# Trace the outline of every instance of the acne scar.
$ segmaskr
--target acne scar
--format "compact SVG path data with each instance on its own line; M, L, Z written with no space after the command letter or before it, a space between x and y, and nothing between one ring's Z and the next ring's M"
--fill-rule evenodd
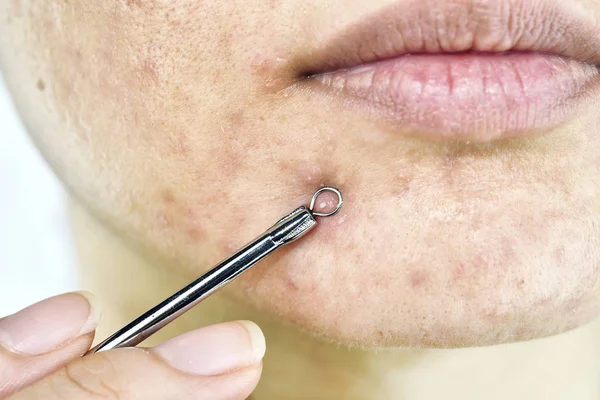
M245 115L243 110L239 110L229 115L228 120L233 127L235 127L239 126L243 124L245 120Z
M171 189L163 189L160 194L160 197L163 203L167 204L171 204L175 203L175 197Z
M452 275L453 280L457 280L465 276L465 265L462 263L455 267L455 268L453 272L453 277Z
M173 224L171 216L163 212L158 212L156 215L156 220L158 225L162 228L170 228L174 225Z
M188 143L188 139L186 133L182 132L176 132L172 138L171 143L172 149L174 154L182 157L188 155L190 151L190 147Z
M295 291L297 291L299 288L295 283L292 278L288 275L285 279L287 287Z
M201 238L203 235L203 234L202 230L196 227L191 227L186 230L186 232L187 236L191 239L193 240L197 240Z
M141 61L140 65L140 69L142 76L146 78L150 81L156 83L159 79L158 67L156 61L148 58Z
M428 278L427 272L420 270L410 271L409 278L410 284L412 288L417 288L422 286L427 282Z
M137 6L135 7L140 7L142 6L143 0L125 0L125 2L126 6L132 8L130 7Z

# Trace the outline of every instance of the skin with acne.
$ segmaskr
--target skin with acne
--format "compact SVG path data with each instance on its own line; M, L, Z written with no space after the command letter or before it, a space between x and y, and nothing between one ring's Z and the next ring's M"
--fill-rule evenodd
M3 36L15 41L3 53L3 66L16 100L35 141L76 198L107 225L145 251L184 266L194 277L262 230L265 221L276 220L324 184L336 185L347 195L347 206L338 218L322 222L321 232L306 239L305 246L259 274L251 274L230 294L325 337L359 345L398 345L457 346L525 340L570 329L596 316L598 286L596 213L600 188L599 157L589 150L598 139L594 129L597 113L584 109L578 119L544 136L517 142L487 144L433 143L390 137L381 129L343 109L331 110L313 105L311 97L295 90L277 64L291 58L289 30L304 31L310 21L281 24L271 13L247 14L230 2L209 7L201 2L136 2L86 6L51 1L40 4L14 0L5 4ZM349 305L342 296L331 295L351 287L363 295L361 305ZM302 269L292 303L282 277ZM279 19L296 9L296 2L281 2L277 7ZM313 15L328 12L315 3L308 8ZM271 29L281 32L282 40L271 42ZM209 14L211 23L198 25ZM369 265L367 274L358 266ZM373 331L387 333L375 338Z
M263 322L273 341L273 358L299 364L297 372L325 393L325 378L317 373L319 361L289 351L319 352L331 367L339 388L359 379L343 368L352 364L336 345L355 348L366 376L387 376L390 393L392 377L380 371L404 368L387 352L383 364L368 350L462 348L521 342L558 335L586 325L598 316L600 301L600 147L598 104L582 101L575 118L538 136L487 143L427 141L401 135L337 102L303 89L294 62L298 54L357 18L391 5L392 0L321 0L136 1L68 2L61 0L0 0L0 65L18 109L36 145L68 189L74 205L84 281L109 304L106 334L157 301L170 290L200 275L310 198L323 185L338 187L344 195L344 208L333 217L319 219L319 227L301 240L269 258L224 289L217 312L205 308L195 323L241 314ZM503 360L467 349L468 359L440 363L430 369L445 377L458 363L480 375L474 365L488 358L490 375L519 358L519 351L505 353ZM408 373L399 373L406 381L427 369L429 358L458 360L457 353L431 353L424 349L424 361ZM568 0L568 4L600 19L600 0ZM259 400L285 397L273 377ZM128 287L112 283L104 276L147 276ZM581 332L562 340L574 346L597 343ZM553 345L516 346L528 354L545 354ZM322 196L317 207L330 208L338 199ZM555 370L557 385L569 377L564 370ZM112 261L99 265L99 254L114 254ZM592 360L580 370L600 371ZM493 9L494 1L484 0L480 7ZM280 381L303 385L290 375ZM277 369L266 358L266 374ZM356 393L336 398L364 399ZM409 350L402 360L417 356Z

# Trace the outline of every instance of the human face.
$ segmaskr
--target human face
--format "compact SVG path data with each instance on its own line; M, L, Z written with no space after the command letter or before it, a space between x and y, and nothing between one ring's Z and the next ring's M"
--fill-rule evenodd
M75 197L136 248L196 277L311 196L321 185L339 186L347 200L340 215L322 220L317 231L265 261L227 289L229 295L314 333L342 343L370 346L470 346L524 340L565 331L595 318L599 307L600 155L599 71L600 55L600 0L521 1L517 0L343 0L148 1L132 0L89 2L2 0L2 64L4 73L32 137Z

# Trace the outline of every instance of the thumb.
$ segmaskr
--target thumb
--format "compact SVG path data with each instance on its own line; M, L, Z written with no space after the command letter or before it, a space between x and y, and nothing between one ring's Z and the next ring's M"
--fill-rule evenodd
M60 400L64 399L85 400L105 398L122 400L145 399L149 400L158 399L242 400L248 397L258 382L262 367L261 361L265 351L264 336L256 324L246 321L237 321L209 326L183 334L151 349L135 348L114 349L79 358L56 372L15 394L10 400L27 400L31 399Z

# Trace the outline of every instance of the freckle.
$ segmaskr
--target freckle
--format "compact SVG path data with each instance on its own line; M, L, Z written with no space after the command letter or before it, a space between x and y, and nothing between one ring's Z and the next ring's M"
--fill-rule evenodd
M421 287L428 279L427 273L426 272L421 270L416 270L418 271L412 271L409 276L411 287L416 288Z
M522 279L521 279L517 281L517 287L520 289L524 287L525 285L525 281Z
M41 78L37 80L36 86L39 91L44 91L45 89L45 82Z
M261 115L259 118L260 121L265 121L265 117Z

